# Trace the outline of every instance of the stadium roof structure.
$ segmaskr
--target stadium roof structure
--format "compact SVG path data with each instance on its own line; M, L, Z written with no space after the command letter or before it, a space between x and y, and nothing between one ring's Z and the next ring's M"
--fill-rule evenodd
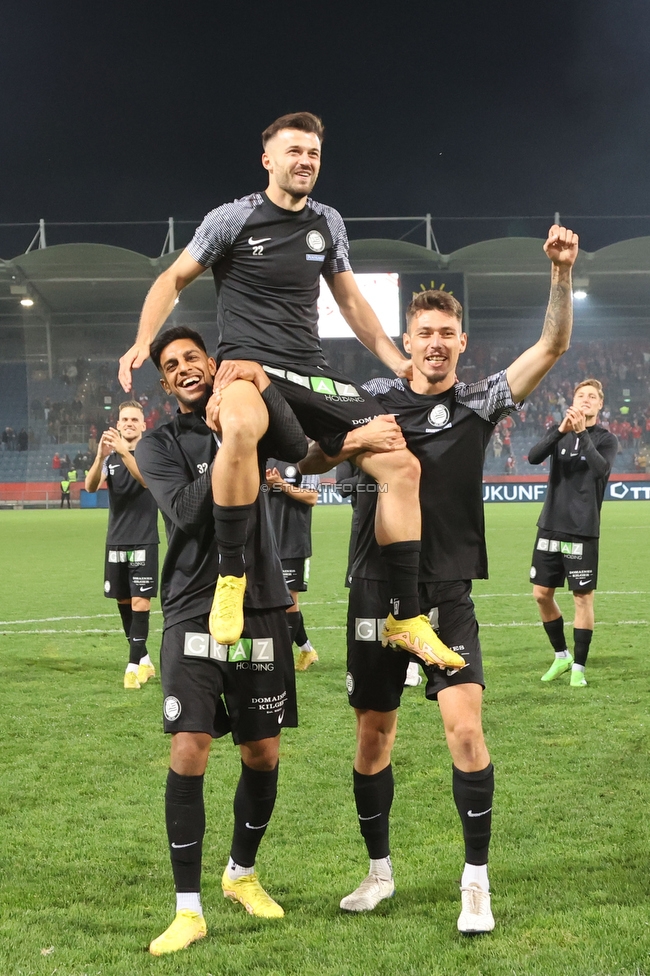
M122 324L134 328L146 293L158 274L172 263L179 251L153 258L108 244L60 244L39 249L0 262L0 329L39 323L55 328L79 324L100 329ZM464 274L464 298L473 330L480 330L482 322L539 319L539 311L548 301L549 263L542 250L540 238L516 237L481 241L446 255L409 242L384 239L352 240L351 259L356 272L395 272L421 275L424 287L443 284L446 274ZM591 318L614 329L625 322L637 329L650 325L650 236L620 241L593 253L581 251L574 271L574 284L587 290L589 300L579 308L582 315L588 305ZM197 280L182 293L181 309L196 327L214 323L215 295L211 273ZM35 305L25 309L19 302L30 297Z

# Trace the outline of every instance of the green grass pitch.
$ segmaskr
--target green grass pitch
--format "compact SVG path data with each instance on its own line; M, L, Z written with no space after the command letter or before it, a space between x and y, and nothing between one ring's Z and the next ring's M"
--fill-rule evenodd
M199 976L432 974L439 976L643 976L650 972L650 810L648 682L650 503L605 504L596 630L584 689L570 689L566 678L544 686L539 679L552 657L529 592L528 571L538 505L487 506L491 578L474 586L486 667L485 727L497 777L490 871L497 928L490 936L466 939L456 933L463 851L460 826L451 795L451 766L436 705L426 702L421 688L405 689L394 761L396 784L392 836L397 895L368 916L345 917L337 904L364 877L368 864L357 826L351 789L354 723L344 690L344 568L350 510L346 507L316 509L311 583L302 609L321 662L298 679L301 727L283 734L279 799L257 863L263 882L287 910L278 923L256 920L221 896L220 878L229 850L238 753L229 741L215 742L206 780L207 827L203 898L210 935L204 941L173 957L153 959L145 947L173 918L173 889L164 829L163 798L169 744L161 732L159 680L128 694L120 687L127 653L114 603L102 597L105 511L4 512L0 517L2 544L0 770L0 976L138 976L151 973ZM149 648L157 660L161 617L156 614ZM567 591L558 596L568 622L573 618Z

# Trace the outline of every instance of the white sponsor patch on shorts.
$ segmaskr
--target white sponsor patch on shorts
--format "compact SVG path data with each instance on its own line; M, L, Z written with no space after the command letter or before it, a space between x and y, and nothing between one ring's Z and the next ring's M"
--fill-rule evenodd
M105 593L109 593L111 588L110 580L106 580L104 584L104 591Z
M375 618L355 618L355 639L359 641L377 641L377 627Z
M350 695L354 692L355 684L353 675L349 671L346 674L346 687L348 695Z
M182 710L181 702L174 696L168 696L164 701L163 709L165 717L167 721L174 721L178 719Z

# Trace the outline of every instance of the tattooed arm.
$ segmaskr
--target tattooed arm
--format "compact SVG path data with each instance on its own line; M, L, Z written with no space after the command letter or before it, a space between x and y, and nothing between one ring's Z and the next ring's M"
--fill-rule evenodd
M568 228L552 225L543 249L551 261L551 292L541 335L539 341L524 352L508 367L506 373L514 402L519 402L531 393L550 369L569 347L573 319L572 302L572 269L578 254L578 236Z

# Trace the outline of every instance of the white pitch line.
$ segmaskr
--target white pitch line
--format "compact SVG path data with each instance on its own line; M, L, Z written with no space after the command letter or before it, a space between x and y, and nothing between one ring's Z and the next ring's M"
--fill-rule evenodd
M122 629L110 630L99 628L79 630L61 629L2 630L0 636L25 635L31 635L40 634L44 635L55 634L83 635L88 634L124 634ZM479 622L480 627L496 629L511 628L538 628L542 626L542 622L519 622L499 623ZM649 625L650 621L642 619L640 620L623 620L614 622L604 621L596 621L596 627L620 626L627 625L636 626ZM345 630L345 625L322 626L310 627L310 631ZM157 634L162 633L162 629L150 630L150 634Z
M0 631L0 636L38 634L74 634L78 635L89 634L120 634L125 635L122 629L111 630L103 628L95 628L93 629L74 630L72 629L42 629L20 630L4 630ZM162 628L158 629L149 630L149 634L156 633L162 633Z
M68 620L86 620L108 618L116 619L116 613L108 614L78 615L71 615L41 618L35 618L15 620L0 620L0 626L4 626L8 625L47 622L54 622ZM161 614L162 610L153 610L150 614Z
M46 623L73 620L117 619L115 613L102 613L89 615L68 615L39 618L31 618L11 620L0 620L0 626L12 626L22 624ZM512 598L531 598L531 591L524 593L473 593L472 598L477 599ZM649 591L610 591L596 590L598 596L609 595L625 596L638 595L648 595ZM337 600L327 601L301 601L301 606L347 605L348 600ZM161 615L162 610L152 610L151 615ZM559 590L560 595L570 595L568 590ZM70 631L71 634L78 631ZM56 632L65 633L61 630Z

